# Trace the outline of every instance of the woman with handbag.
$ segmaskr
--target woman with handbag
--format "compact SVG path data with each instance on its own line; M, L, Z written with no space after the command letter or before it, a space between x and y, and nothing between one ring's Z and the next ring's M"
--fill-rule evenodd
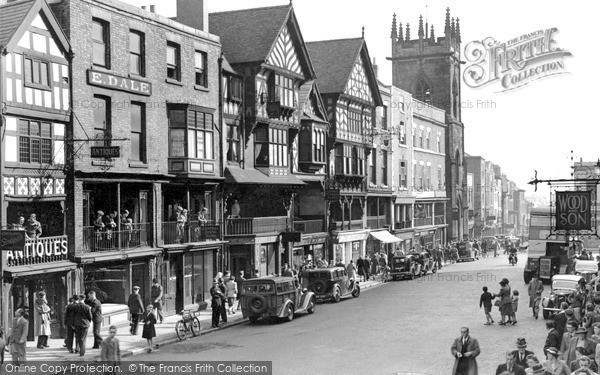
M46 292L40 291L37 298L35 302L36 318L36 327L38 335L38 339L37 348L42 349L49 347L48 342L48 338L51 334L50 319L50 313L51 309L48 305L46 298Z
M511 289L508 285L508 280L504 279L499 283L501 287L499 292L493 296L500 298L499 302L494 303L499 307L501 316L501 320L498 325L506 325L506 316L511 317L513 316L512 306Z

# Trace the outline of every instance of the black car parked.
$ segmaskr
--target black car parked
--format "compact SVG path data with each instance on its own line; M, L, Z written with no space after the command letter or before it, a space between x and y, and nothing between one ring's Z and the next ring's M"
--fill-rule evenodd
M359 282L353 279L349 279L345 267L333 267L331 268L318 268L305 271L303 275L303 283L310 291L314 292L317 301L330 300L334 302L339 302L341 298L351 296L355 298L359 297L360 293L360 289Z

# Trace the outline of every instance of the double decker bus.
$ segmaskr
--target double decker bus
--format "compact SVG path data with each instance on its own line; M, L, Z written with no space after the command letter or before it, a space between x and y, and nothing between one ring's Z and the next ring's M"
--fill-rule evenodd
M525 283L529 283L533 275L537 275L540 280L549 282L554 274L563 273L567 265L569 257L569 247L564 236L560 236L555 234L551 235L552 219L551 211L549 207L541 207L537 208L533 208L530 214L528 259L524 269L524 279Z

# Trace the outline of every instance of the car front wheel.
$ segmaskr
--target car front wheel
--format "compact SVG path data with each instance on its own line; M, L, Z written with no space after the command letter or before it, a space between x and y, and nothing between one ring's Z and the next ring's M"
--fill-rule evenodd
M356 286L352 293L353 298L358 298L360 294L360 287Z
M307 309L308 314L313 314L315 311L315 307L316 305L314 297L310 299Z
M341 297L341 292L338 286L337 285L334 289L333 296L333 302L337 303L338 302L340 301Z

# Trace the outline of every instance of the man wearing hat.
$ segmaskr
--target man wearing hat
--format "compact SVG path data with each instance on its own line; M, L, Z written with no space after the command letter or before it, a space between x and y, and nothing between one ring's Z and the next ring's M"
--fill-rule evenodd
M506 374L515 375L525 375L525 372L523 366L517 365L515 359L514 352L508 351L506 353L506 363L502 364L498 366L496 371L496 375Z
M82 295L78 295L78 302L75 309L74 316L74 324L75 334L77 342L79 349L80 356L84 356L85 354L87 333L90 326L90 324L93 319L91 308L84 303L85 295L81 294Z
M570 352L569 347L570 349L571 339L575 337L574 333L577 327L574 321L568 321L566 325L566 331L563 335L561 342L560 351L561 352L560 359L565 360L567 364L574 359L572 358L567 358Z
M67 336L65 342L67 348L70 353L79 353L79 346L77 341L75 347L75 351L73 350L73 346L75 334L75 312L77 308L78 295L74 295L73 297L69 299L70 303L66 306L64 323L67 330Z
M212 286L210 290L211 298L212 320L212 328L219 328L219 321L221 314L222 302L223 294L219 286L219 282L215 279Z
M549 374L551 373L547 372L543 364L537 364L532 367L531 368L532 372L530 373L533 375L544 375Z
M569 319L566 314L566 310L568 309L568 305L566 302L562 302L560 306L560 310L554 317L555 328L559 333L562 336L565 330L565 326L568 319ZM571 310L571 320L573 315Z
M512 353L514 357L516 364L526 369L528 366L526 359L527 356L534 354L533 352L526 350L527 346L526 339L522 337L518 337L516 342L517 350L513 351Z
M586 339L587 331L585 328L581 327L576 329L574 333L575 337L572 338L569 346L568 353L564 354L565 363L569 364L576 359L576 351L578 347L582 347L586 356L594 356L596 346L595 342L587 338Z
M131 320L131 326L130 333L133 335L137 335L137 332L140 318L145 311L143 302L139 293L140 287L135 285L133 288L133 293L129 296L128 301L128 306L130 314Z

